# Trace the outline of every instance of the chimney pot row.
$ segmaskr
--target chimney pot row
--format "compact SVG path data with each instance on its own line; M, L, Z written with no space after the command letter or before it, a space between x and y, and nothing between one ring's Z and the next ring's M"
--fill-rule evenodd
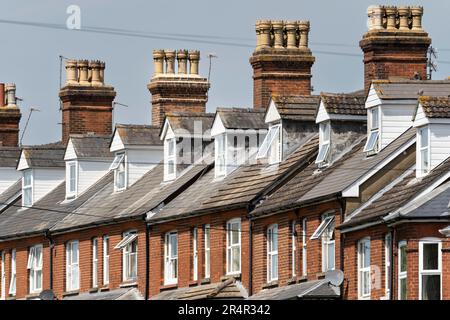
M177 73L180 75L188 75L188 61L189 63L189 75L199 75L199 69L200 51L190 51L183 49L175 51L176 50L163 50L159 49L153 51L154 67L154 77L162 74L175 75L175 60L179 61L178 62L178 69Z
M104 62L96 60L92 61L84 60L67 60L65 65L66 71L66 85L71 85L94 86L99 87L104 86L104 72L106 65Z
M16 102L16 85L13 83L8 83L10 84L5 84L4 90L6 98L6 107L13 108L17 107ZM4 105L4 103L1 104Z
M265 48L273 48L280 49L284 48L291 49L304 49L308 48L308 38L310 29L310 25L309 21L294 21L272 20L258 20L256 23L256 30L257 40L256 51Z
M368 9L368 27L369 31L376 30L386 30L390 31L394 30L405 31L423 31L422 25L423 7L419 6L381 6L370 6Z

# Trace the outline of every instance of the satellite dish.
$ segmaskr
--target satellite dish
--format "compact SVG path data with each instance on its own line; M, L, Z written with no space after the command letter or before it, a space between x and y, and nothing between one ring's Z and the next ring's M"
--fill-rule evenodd
M325 276L325 280L326 278L332 285L336 286L340 286L342 283L344 279L344 274L341 270L337 269L336 270L332 270L327 272Z
M39 298L42 300L55 300L55 296L53 291L51 290L44 290L39 294Z

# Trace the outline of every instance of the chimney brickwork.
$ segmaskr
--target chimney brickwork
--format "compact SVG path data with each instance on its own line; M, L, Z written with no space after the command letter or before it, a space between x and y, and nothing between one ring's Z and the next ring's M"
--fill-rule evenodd
M432 41L422 27L423 8L418 6L401 6L397 7L393 6L381 6L370 6L368 9L368 30L364 35L360 42L360 46L364 53L364 75L365 89L369 90L372 80L381 79L388 79L391 77L398 77L410 79L418 78L423 79L427 79L427 51Z
M311 69L315 60L308 46L308 40L310 28L310 21L281 21L259 20L256 24L256 32L257 42L255 50L250 60L253 70L254 87L253 92L254 103L254 108L266 108L272 95L311 95Z
M0 83L0 146L11 147L17 147L19 143L19 126L21 117L21 113L16 103L16 84L6 84Z
M113 103L116 93L112 86L105 85L104 78L105 63L100 61L74 60L66 60L66 82L64 87L60 91L59 95L62 102L62 142L66 144L71 134L81 134L92 133L100 135L108 135L112 134L112 121Z
M177 50L154 50L153 54L154 64L154 74L150 82L147 86L152 96L152 124L156 126L162 126L166 114L170 112L186 112L205 113L208 96L208 91L210 86L208 79L204 78L199 75L199 69L200 51ZM177 61L178 69L174 68Z

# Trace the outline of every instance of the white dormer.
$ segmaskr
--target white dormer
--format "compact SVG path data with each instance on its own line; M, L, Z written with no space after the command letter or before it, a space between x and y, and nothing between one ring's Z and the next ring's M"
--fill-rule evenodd
M269 130L259 149L257 156L257 159L262 159L267 158L269 165L276 164L281 162L282 149L282 127L281 123L279 124L273 124L269 125Z
M422 177L432 170L444 161L450 156L450 113L448 112L450 105L449 98L420 97L414 119L414 126L417 132L416 155L416 173L417 177Z
M380 135L380 126L381 128L380 119L380 106L375 106L368 109L368 115L367 119L368 125L368 131L367 140L363 151L369 154L373 154L377 153L380 149L381 142Z
M71 200L76 198L90 187L108 172L112 158L109 154L109 146L110 138L98 136L71 136L67 145L64 157L66 170L66 200ZM82 150L88 150L87 152Z
M255 118L262 120L263 113L256 111L250 111L246 109L233 109L219 108L216 114L211 130L211 135L215 141L214 145L215 149L215 177L217 178L226 176L241 165L247 163L251 157L258 151L258 142L262 140L267 131L259 125L255 125ZM238 113L239 123L233 123ZM238 125L245 126L245 128L239 128ZM255 127L250 127L251 123Z
M110 151L115 157L108 170L114 170L114 187L115 191L121 191L127 189L142 177L143 175L157 166L163 158L163 147L160 142L158 137L159 129L151 126L125 125L117 125L111 142Z
M60 148L61 149L53 149L41 150L35 155L33 150L22 150L17 170L21 172L22 176L22 205L26 207L32 206L63 182L65 179L65 170L63 160L63 155L64 149Z
M318 155L315 162L317 164L320 166L323 166L327 164L328 160L328 156L330 152L331 130L331 125L330 121L324 121L319 124L319 148Z

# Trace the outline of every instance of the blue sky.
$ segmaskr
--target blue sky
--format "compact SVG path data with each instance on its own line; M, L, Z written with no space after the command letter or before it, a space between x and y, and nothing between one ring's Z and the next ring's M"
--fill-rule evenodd
M65 11L69 5L78 5L81 9L81 28L110 28L140 31L146 33L187 34L217 37L216 41L243 44L238 46L191 42L180 39L155 39L37 27L5 23L0 23L0 36L2 40L0 55L0 82L15 82L17 86L17 95L25 100L21 104L23 116L20 128L24 126L30 107L38 107L42 112L34 114L23 140L24 144L40 144L59 140L61 133L58 93L59 87L59 55L71 58L101 59L107 62L105 75L107 83L114 86L117 92L116 101L130 106L116 109L115 120L121 123L150 124L150 95L146 87L153 73L152 50L161 48L184 49L198 49L203 54L199 72L206 76L208 67L207 53L214 53L219 57L213 61L210 92L207 110L212 112L219 106L252 107L252 70L248 61L255 43L254 24L257 19L311 20L310 46L317 60L313 68L313 84L315 91L342 92L360 89L363 85L363 71L362 56L323 55L320 51L361 54L358 43L366 29L366 10L368 6L379 2L360 0L333 1L329 0L280 0L236 1L188 0L156 1L130 0L126 1L88 0L38 0L1 0L0 20L8 20L53 24L64 27L68 16ZM416 1L396 1L390 0L379 4L406 5L421 4L425 9L423 26L433 39L433 44L439 51L439 61L450 61L450 52L448 14L450 7L450 1L440 0ZM450 75L450 63L441 63L433 79L443 79Z

